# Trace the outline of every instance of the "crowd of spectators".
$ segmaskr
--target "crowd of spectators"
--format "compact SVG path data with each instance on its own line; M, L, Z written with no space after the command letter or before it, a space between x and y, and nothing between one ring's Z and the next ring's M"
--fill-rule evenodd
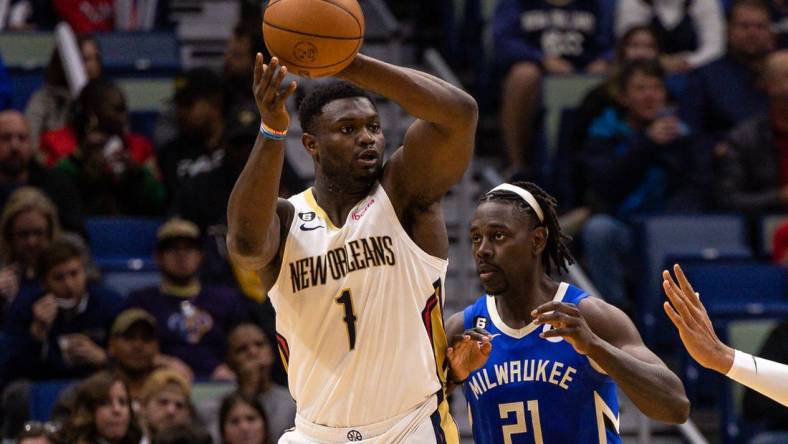
M164 105L151 135L133 131L125 92L103 71L101 47L90 33L113 30L113 0L12 0L8 30L51 29L58 20L66 20L76 32L81 67L88 82L77 91L69 84L60 51L54 50L41 85L22 110L10 110L10 83L0 60L0 348L3 438L24 442L129 443L274 442L293 421L296 407L286 388L274 344L273 312L255 275L231 262L224 246L227 200L258 133L259 118L250 87L255 54L265 50L257 21L238 23L229 40L221 70L193 67L174 76L174 96ZM634 276L629 265L638 251L635 225L640 218L653 214L740 211L752 216L788 210L788 12L787 2L752 0L497 0L489 26L493 44L492 69L499 80L502 175L537 179L542 84L546 77L579 74L600 80L577 104L564 162L570 170L571 210L577 213L575 252L603 297L631 312ZM159 283L121 296L103 284L88 247L86 218L101 216L150 216L167 220L157 233L154 257ZM51 424L31 422L27 412L33 383L67 379L77 382L61 392ZM196 384L206 381L224 382L237 388L224 399L192 404ZM773 409L749 392L745 402L775 429L786 421L769 417ZM286 164L281 191L284 197L304 186ZM767 344L778 359L785 325L775 330ZM776 230L788 247L788 230Z

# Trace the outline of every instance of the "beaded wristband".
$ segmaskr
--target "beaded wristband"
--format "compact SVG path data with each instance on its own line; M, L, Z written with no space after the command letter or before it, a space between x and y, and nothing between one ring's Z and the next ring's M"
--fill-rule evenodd
M260 127L260 132L263 136L265 138L278 141L286 139L287 130L281 131L273 129L269 127L262 121Z

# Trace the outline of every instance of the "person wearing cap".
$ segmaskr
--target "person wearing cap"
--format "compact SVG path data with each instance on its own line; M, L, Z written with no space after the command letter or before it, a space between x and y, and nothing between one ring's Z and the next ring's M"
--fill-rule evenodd
M245 320L247 316L243 307L243 298L233 289L225 287L203 286L198 273L203 257L200 231L194 223L173 217L158 230L155 259L161 273L161 281L159 285L134 292L129 295L127 305L144 309L154 316L159 327L157 335L162 353L182 359L192 370L197 379L210 378L214 371L224 360L227 334L234 325Z
M113 369L120 378L127 385L132 401L139 402L142 396L142 389L149 376L158 368L169 368L179 372L186 380L191 380L193 376L189 367L177 358L160 354L157 336L157 326L156 319L147 311L137 308L129 308L119 314L112 326L108 346L108 354L111 360Z
M219 165L224 154L222 149L225 133L225 119L222 81L218 74L205 67L191 69L178 75L175 80L174 113L176 130L174 138L165 143L159 151L159 162L168 196L173 197L182 180L205 171L210 171Z
M142 388L140 402L140 416L144 432L144 437L141 444L149 444L156 441L158 434L173 427L190 424L195 420L196 416L194 407L191 402L191 383L180 373L172 369L157 369L149 376Z
M501 184L483 196L471 222L470 237L475 263L485 294L463 311L453 315L447 322L449 381L455 385L462 385L469 404L475 443L480 444L511 442L597 442L620 443L617 389L621 389L646 416L666 423L684 423L689 416L689 404L680 379L652 352L644 345L632 321L619 309L575 286L553 280L549 275L565 273L573 260L565 243L568 239L562 232L555 212L556 200L532 183ZM527 424L523 422L526 408L529 412Z

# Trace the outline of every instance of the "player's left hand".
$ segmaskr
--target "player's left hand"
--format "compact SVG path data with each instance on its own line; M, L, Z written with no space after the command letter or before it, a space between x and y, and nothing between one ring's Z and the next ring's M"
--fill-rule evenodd
M489 355L492 349L492 335L484 329L478 328L466 330L463 335L452 338L452 343L447 350L447 355L449 359L451 380L458 381L464 381L474 371L484 366Z
M551 301L540 306L531 312L535 324L548 324L552 326L550 330L540 333L540 337L545 338L561 337L571 344L578 353L584 355L588 355L596 344L601 340L591 329L582 315L576 305L554 301Z

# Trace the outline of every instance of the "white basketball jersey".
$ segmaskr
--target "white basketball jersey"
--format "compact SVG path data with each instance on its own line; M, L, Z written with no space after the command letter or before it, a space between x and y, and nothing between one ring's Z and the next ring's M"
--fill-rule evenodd
M446 341L442 318L443 288L448 261L427 254L416 245L400 224L383 186L377 183L369 194L351 210L342 228L336 228L316 202L311 188L289 199L296 210L287 236L279 277L268 294L275 308L279 348L287 367L290 391L297 404L299 415L312 423L333 427L346 427L372 424L404 413L415 408L440 391L445 380L445 353Z

